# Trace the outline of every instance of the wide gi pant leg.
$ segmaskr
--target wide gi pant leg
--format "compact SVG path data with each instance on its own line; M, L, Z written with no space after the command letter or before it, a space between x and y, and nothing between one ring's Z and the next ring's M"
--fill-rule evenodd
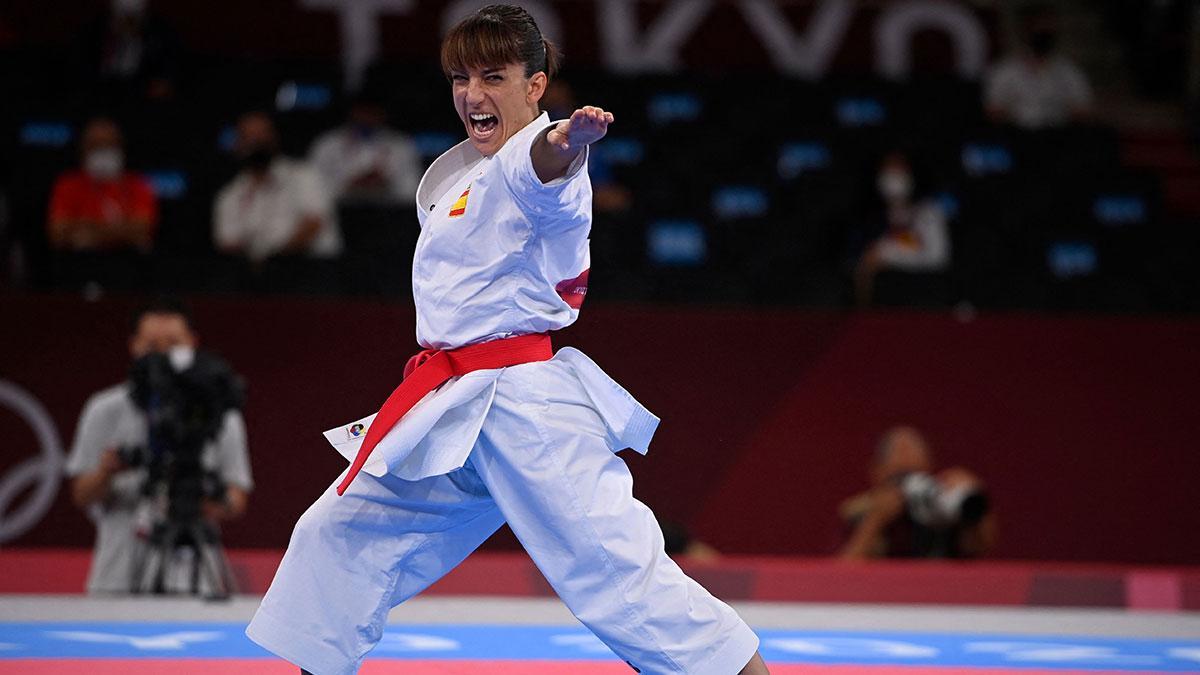
M733 610L686 576L665 553L662 532L650 509L632 496L632 477L624 461L610 450L606 428L585 397L579 399L534 368L518 367L507 370L470 461L534 562L573 614L617 654L642 673L685 673L689 675L735 675L751 658L759 646L757 637Z
M453 473L412 482L389 475L379 479L362 472L342 497L336 495L336 479L296 523L286 554L265 597L246 632L249 637L270 651L316 675L353 675L364 657L380 641L390 609L429 586L455 566L504 523L503 517L472 470L465 468Z
M664 554L661 530L649 509L632 497L632 478L623 460L612 453L607 430L582 390L565 387L549 363L508 368L498 382L494 401L467 466L451 474L414 482L360 475L341 499L330 488L298 522L288 552L247 634L259 644L318 675L352 673L381 636L388 609L428 586L459 562L506 519L539 568L570 610L620 657L644 674L734 675L752 658L759 640L737 614L690 579Z

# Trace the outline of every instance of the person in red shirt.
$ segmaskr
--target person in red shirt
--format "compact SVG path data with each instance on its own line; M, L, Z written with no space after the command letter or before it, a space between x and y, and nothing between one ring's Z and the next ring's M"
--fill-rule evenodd
M114 250L132 248L145 251L151 247L158 218L157 202L148 181L140 175L125 170L122 135L115 122L106 118L97 118L88 122L83 133L81 145L81 169L64 172L56 181L49 208L47 228L48 240L53 249L75 251Z

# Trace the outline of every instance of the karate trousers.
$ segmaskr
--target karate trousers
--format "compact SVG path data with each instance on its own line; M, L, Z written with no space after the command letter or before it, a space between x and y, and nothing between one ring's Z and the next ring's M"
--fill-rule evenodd
M382 636L389 610L437 581L507 522L546 579L573 614L621 658L643 674L735 675L758 649L758 638L734 611L685 575L665 553L662 532L649 508L632 497L632 477L623 460L612 452L611 435L582 389L563 391L545 369L559 367L551 362L508 367L497 381L494 398L465 466L450 473L413 481L360 474L341 498L335 494L335 481L297 522L286 555L247 632L252 641L316 675L352 675Z

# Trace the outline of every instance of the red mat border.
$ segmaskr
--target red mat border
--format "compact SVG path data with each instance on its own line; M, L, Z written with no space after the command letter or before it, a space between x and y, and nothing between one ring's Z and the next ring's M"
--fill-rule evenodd
M173 672L195 675L240 675L251 672L257 675L295 675L295 667L282 661L262 659L17 659L0 661L0 673L20 673L24 675L62 675L68 673L86 673L90 675L157 675ZM367 661L359 672L363 675L394 675L401 672L410 675L562 675L627 675L631 672L627 665L617 662L573 661L498 661L464 660L408 661L376 659ZM1010 669L955 667L924 667L889 665L814 665L778 664L769 666L774 675L816 675L820 673L832 673L836 675L884 675L891 672L906 675L951 675L958 672L967 675L1137 675L1134 671Z

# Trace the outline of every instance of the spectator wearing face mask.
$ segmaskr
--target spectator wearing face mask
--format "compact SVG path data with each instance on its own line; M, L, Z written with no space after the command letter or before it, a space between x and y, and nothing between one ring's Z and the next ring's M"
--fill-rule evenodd
M1086 118L1092 111L1093 94L1085 75L1073 61L1058 51L1059 24L1057 15L1049 6L1035 5L1021 12L1021 34L1024 48L1011 54L992 67L986 78L984 101L987 114L994 122L1011 124L1027 129L1062 127Z
M386 110L378 99L368 93L359 93L352 103L346 124L323 134L316 139L310 152L310 160L335 201L362 202L411 205L422 171L417 150L410 138L388 127Z
M324 258L338 256L342 249L342 241L329 196L316 173L306 163L280 155L278 138L273 122L266 113L251 111L238 120L236 149L241 171L217 194L214 211L214 237L217 247L224 253L243 256L257 262L279 255L302 255Z
M950 244L947 221L944 211L935 201L927 199L915 199L915 182L911 160L904 152L895 151L885 155L880 164L876 186L882 202L883 233L869 243L859 259L855 269L855 283L856 299L860 305L869 305L872 299L877 273L888 269L909 272L937 272L946 269L950 262Z
M126 249L150 250L158 220L157 202L149 183L141 176L125 169L122 135L116 123L109 118L97 118L88 122L83 131L81 146L81 169L65 172L56 180L48 212L47 233L51 247L62 251L100 251Z

